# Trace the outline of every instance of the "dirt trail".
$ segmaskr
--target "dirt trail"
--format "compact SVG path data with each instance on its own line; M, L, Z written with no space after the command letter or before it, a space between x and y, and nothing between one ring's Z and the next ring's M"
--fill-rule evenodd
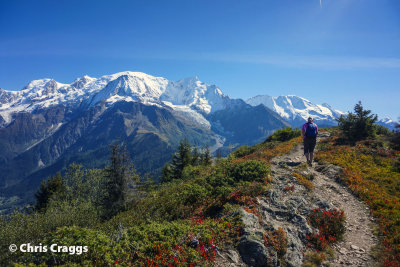
M241 210L241 214L244 225L243 234L238 246L222 253L216 262L216 266L253 266L257 267L272 266L280 266L299 267L304 263L304 253L308 244L307 235L312 234L312 229L307 222L307 218L314 208L329 209L333 208L344 210L346 218L345 225L345 232L343 240L333 245L334 257L324 262L332 266L379 266L371 255L374 247L379 243L377 238L373 233L376 224L366 205L351 193L349 189L341 183L341 168L333 165L324 165L315 163L311 168L305 164L305 158L303 154L303 145L300 144L287 154L274 158L271 162L272 181L271 186L264 195L258 198L258 215ZM264 239L265 235L280 228L286 232L288 243L287 250L283 257L278 257L276 251L269 246L265 246ZM294 175L294 172L300 173L311 180L314 186L312 190L310 186L301 185ZM324 132L318 137L318 141L328 137L330 133Z
M375 223L373 217L369 214L369 210L367 206L350 192L347 187L337 182L335 178L335 166L322 166L314 163L312 167L308 167L305 171L314 176L313 183L315 187L311 193L311 197L320 200L324 201L337 208L344 210L346 218L345 225L346 229L343 241L336 243L333 247L335 251L335 257L327 262L332 266L376 266L373 257L370 255L373 248L378 243L378 239L373 233L373 228ZM280 157L274 158L271 166L274 176L280 176L289 174L298 168L299 164L305 161L302 145L298 145L290 153ZM322 133L318 139L329 137L329 133Z

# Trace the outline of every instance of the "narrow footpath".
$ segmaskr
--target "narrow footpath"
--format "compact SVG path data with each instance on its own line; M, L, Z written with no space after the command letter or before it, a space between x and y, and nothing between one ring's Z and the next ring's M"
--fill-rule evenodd
M351 193L351 191L344 185L340 183L340 177L341 169L333 165L325 166L314 163L312 167L308 167L302 172L309 177L315 177L312 181L314 188L311 193L311 197L317 201L326 203L332 207L343 210L346 217L345 226L345 232L343 240L333 245L335 252L335 257L327 262L332 266L377 266L371 254L373 249L378 243L377 237L373 234L373 230L376 226L374 218L370 215L368 206ZM297 145L289 154L275 158L272 162L272 170L275 176L290 175L305 159L303 152L303 145ZM328 137L329 133L320 133L317 141Z
M341 181L342 168L332 165L325 165L314 163L311 167L306 164L303 152L303 144L295 146L288 154L274 158L271 162L271 171L273 178L270 186L263 196L257 198L258 206L258 213L254 214L241 209L240 211L244 225L243 234L236 250L232 248L222 252L216 262L216 266L288 266L299 267L303 265L309 242L307 238L313 231L306 219L314 209L328 210L333 208L344 211L345 217L345 233L342 240L332 245L334 251L333 256L326 259L323 266L355 266L370 267L379 265L375 262L373 255L374 248L380 242L373 232L376 227L375 221L369 212L369 208L351 192ZM276 250L265 244L265 239L271 233L278 232L283 229L287 237L287 248L283 257L278 255ZM319 135L317 142L329 137L329 133L324 132ZM301 180L294 174L299 174L306 180Z

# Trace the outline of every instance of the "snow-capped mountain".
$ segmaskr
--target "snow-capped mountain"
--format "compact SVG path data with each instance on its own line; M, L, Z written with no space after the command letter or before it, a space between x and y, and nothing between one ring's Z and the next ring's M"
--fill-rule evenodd
M229 151L228 147L254 144L262 141L275 130L290 125L268 107L253 107L240 99L233 99L223 94L217 86L203 83L196 77L173 81L139 72L126 71L97 78L84 76L68 84L58 82L52 79L34 80L20 91L0 91L0 194L8 197L21 196L32 197L41 180L63 170L73 162L92 168L102 167L107 163L109 144L124 142L138 171L143 173L149 172L157 176L165 162L169 160L181 139L188 138L189 142L200 147L208 145L212 151L219 149Z
M326 103L322 104L313 104L308 100L304 98L297 96L293 95L274 97L266 95L258 95L247 100L246 102L252 106L256 106L262 104L266 106L271 109L277 113L291 124L295 126L299 126L303 124L310 116L318 123L322 126L331 126L337 124L335 119L346 113L334 109Z
M247 100L246 102L251 105L256 106L262 104L277 113L292 125L297 127L301 125L311 116L317 124L324 127L337 125L336 119L342 115L346 115L347 113L333 108L328 104L325 103L321 104L315 104L305 98L293 95L274 97L267 95L258 95ZM386 127L390 130L394 130L397 123L388 117L380 119L375 123Z
M156 77L140 72L131 72L127 71L96 78L86 76L76 79L72 84L63 84L51 79L47 79L35 80L31 82L21 91L10 91L0 90L0 115L3 119L5 124L10 123L13 119L13 114L17 113L21 111L30 112L34 111L38 109L61 104L72 107L85 106L91 107L99 103L104 102L109 105L122 100L130 102L139 102L152 105L168 106L181 112L191 113L189 116L194 117L201 117L193 113L208 114L217 110L224 109L229 103L231 99L222 93L220 89L214 85L208 85L200 81L197 77L184 79L176 82L170 81L161 77Z
M390 130L394 130L396 129L396 125L398 125L398 123L397 123L390 118L388 117L384 117L386 118L381 119L376 122L379 126L380 125L387 127Z
M64 170L71 162L79 163L86 167L95 168L104 166L108 159L109 144L117 142L125 143L136 167L141 173L150 172L157 176L165 162L169 160L181 139L188 138L190 143L200 146L208 145L213 150L228 151L240 145L251 145L261 142L276 129L289 126L299 126L311 115L320 126L328 126L336 124L335 118L345 113L335 110L326 104L316 105L301 97L291 95L278 97L258 96L250 99L246 102L240 99L232 99L226 95L215 85L209 85L201 81L196 77L173 81L139 72L126 71L97 78L83 76L68 84L58 82L52 79L42 79L32 81L20 91L8 91L0 89L0 195L12 198L15 196L28 198L32 197L42 179ZM394 123L386 119L385 123Z

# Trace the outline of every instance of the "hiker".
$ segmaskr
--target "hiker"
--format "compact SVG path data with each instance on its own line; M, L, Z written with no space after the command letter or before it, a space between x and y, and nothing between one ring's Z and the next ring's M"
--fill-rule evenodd
M316 139L318 132L318 127L314 122L313 124L313 120L310 116L307 121L302 127L302 133L304 145L304 153L306 157L308 165L312 166L313 161L314 157L314 150L316 143Z

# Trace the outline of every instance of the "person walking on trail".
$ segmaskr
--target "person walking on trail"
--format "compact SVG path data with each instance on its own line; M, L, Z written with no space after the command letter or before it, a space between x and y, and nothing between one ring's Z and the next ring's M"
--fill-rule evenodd
M307 160L308 166L312 166L313 161L314 157L314 150L316 143L316 139L318 132L318 127L314 122L313 124L313 120L310 116L307 121L302 127L302 133L304 145L304 153Z

